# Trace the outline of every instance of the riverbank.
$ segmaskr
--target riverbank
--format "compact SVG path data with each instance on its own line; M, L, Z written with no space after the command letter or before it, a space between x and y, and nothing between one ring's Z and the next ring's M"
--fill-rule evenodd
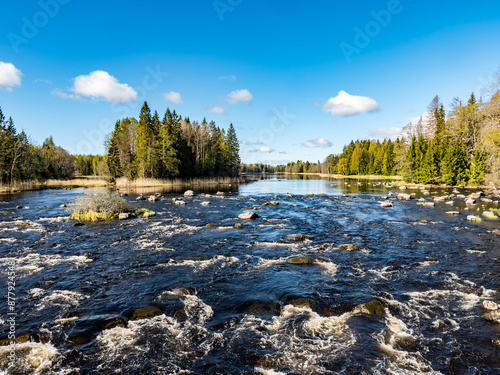
M7 185L0 185L0 194L7 194L25 191L32 191L55 188L88 188L109 187L124 188L128 189L161 187L182 186L213 185L228 185L252 182L251 178L243 177L239 177L231 178L227 177L180 179L143 179L129 180L125 178L118 179L115 184L110 183L105 177L95 176L82 176L77 178L65 180L57 180L53 179L44 181L29 181L18 183L11 187Z

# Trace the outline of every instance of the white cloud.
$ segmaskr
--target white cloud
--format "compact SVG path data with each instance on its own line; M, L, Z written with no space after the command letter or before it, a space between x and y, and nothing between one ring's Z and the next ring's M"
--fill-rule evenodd
M367 112L373 112L378 110L379 106L376 101L368 97L351 95L341 89L336 97L331 97L323 106L324 112L330 112L332 115L337 116L345 117Z
M231 76L224 76L218 77L218 80L223 80L234 81L238 78L234 75L229 75Z
M260 141L247 141L243 144L248 145L263 145L264 143Z
M59 97L63 99L67 99L82 100L81 96L73 94L69 94L57 88L51 91L51 94L55 96Z
M0 60L0 89L4 88L8 91L12 91L15 86L21 85L21 78L24 74L11 63L6 63Z
M121 83L114 77L102 70L98 70L90 73L91 74L77 76L74 80L74 84L71 89L75 94L87 97L90 97L97 100L99 99L114 103L132 102L136 100L138 95L136 91L127 84Z
M228 103L233 104L235 104L239 102L244 102L248 103L252 101L253 100L253 96L248 90L244 89L240 90L238 90L234 91L227 95L227 99Z
M264 146L260 147L259 151L262 153L270 153L274 152L274 149L270 148L272 147L267 146Z
M47 79L37 79L32 82L34 83L43 83L48 85L52 85L54 83L51 80Z
M386 128L382 127L379 127L379 128L371 130L370 133L370 137L373 138L379 138L386 139L386 138L394 140L400 136L402 128L400 127L390 127Z
M183 103L181 96L182 95L178 92L170 91L172 92L164 93L163 95L165 100L168 101L172 102L176 104L180 104Z
M333 144L329 141L324 138L317 138L319 139L311 140L307 141L302 144L304 147L315 148L328 148L332 146Z
M219 114L224 114L226 113L224 107L222 106L210 106L206 111L210 113Z

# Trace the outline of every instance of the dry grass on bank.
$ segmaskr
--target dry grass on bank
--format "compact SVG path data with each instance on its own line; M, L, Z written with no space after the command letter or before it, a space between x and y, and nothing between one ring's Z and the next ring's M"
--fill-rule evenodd
M241 183L247 182L246 178L238 177L240 178L221 177L216 178L203 178L181 179L150 179L152 178L129 180L126 178L120 178L116 180L116 187L131 188L153 187L170 186L180 186L184 185L188 186L195 185L213 185L224 184L222 185Z

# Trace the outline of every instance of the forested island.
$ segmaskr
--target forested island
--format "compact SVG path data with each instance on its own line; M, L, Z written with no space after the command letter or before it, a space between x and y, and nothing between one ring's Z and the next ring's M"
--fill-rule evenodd
M52 137L47 138L41 146L33 144L23 131L18 133L11 117L7 119L0 110L0 181L3 186L12 187L22 181L40 181L92 175L105 177L111 183L122 177L129 180L140 179L157 179L219 177L237 177L241 173L318 173L343 176L355 175L400 176L407 182L427 184L478 185L486 183L498 184L500 180L500 92L496 92L489 101L477 101L473 93L466 103L456 97L448 114L437 95L428 106L427 117L406 125L397 140L355 140L344 146L342 153L329 155L324 161L315 163L299 161L277 166L261 164L241 164L239 153L239 142L232 124L225 130L204 119L201 123L184 118L168 107L161 120L157 110L152 114L147 102L143 104L138 119L128 118L118 120L106 143L106 155L71 155L64 149L55 145Z

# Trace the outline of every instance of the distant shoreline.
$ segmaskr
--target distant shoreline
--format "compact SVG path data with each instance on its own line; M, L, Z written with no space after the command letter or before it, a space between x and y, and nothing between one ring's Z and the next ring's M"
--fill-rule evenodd
M28 181L16 184L11 190L8 186L0 185L0 194L8 194L17 193L25 191L36 191L46 189L68 188L72 189L77 188L125 188L129 189L138 188L181 186L210 185L227 185L245 183L249 183L251 179L244 177L228 178L230 177L210 178L174 179L143 179L129 180L125 178L120 178L115 183L111 183L103 177L83 176L74 179L60 180L53 179L45 181Z

